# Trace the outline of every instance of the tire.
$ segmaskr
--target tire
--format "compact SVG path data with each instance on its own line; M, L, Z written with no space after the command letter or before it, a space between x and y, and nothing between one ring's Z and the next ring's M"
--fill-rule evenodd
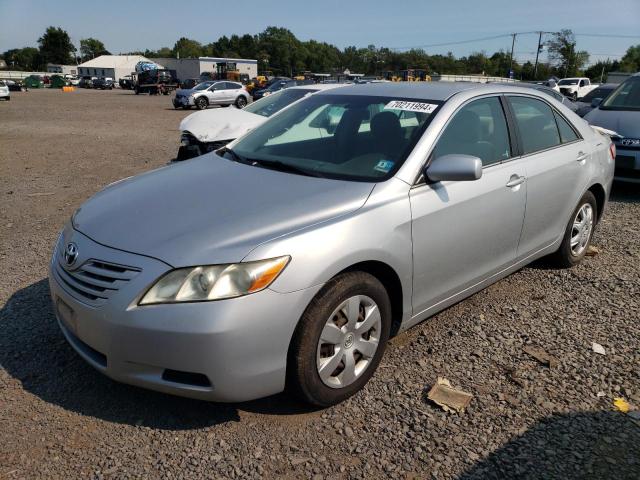
M321 407L333 405L343 401L363 388L376 370L385 350L391 327L391 305L387 292L378 279L365 272L347 272L336 277L325 285L308 306L297 325L289 349L287 375L287 388L306 402ZM354 316L349 315L349 311L356 312Z
M239 109L240 109L244 108L247 104L247 100L244 96L240 95L236 100L235 102L235 106Z
M138 95L140 94L140 90L137 86L135 89L135 94Z
M198 97L195 101L195 105L198 110L202 110L207 108L208 106L208 102L206 98L202 96L200 97Z
M582 197L572 214L566 228L562 242L558 250L549 257L552 263L561 268L569 268L574 266L581 262L585 255L590 244L597 221L597 203L593 194L588 190ZM585 226L581 229L578 225L581 219L586 221ZM572 246L572 243L576 241L576 237L578 243Z
M576 92L575 91L572 95L572 99L574 102L577 101L578 97L578 93Z

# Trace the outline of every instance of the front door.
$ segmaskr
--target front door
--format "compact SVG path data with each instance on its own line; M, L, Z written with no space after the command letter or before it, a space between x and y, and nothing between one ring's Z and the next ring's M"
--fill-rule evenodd
M514 262L524 219L526 196L526 171L522 160L512 158L511 142L500 98L495 96L471 101L458 110L442 133L432 153L433 158L449 154L465 154L479 157L483 163L482 177L474 181L452 181L429 183L412 187L410 194L413 226L412 230L414 263L413 306L416 315L483 280Z

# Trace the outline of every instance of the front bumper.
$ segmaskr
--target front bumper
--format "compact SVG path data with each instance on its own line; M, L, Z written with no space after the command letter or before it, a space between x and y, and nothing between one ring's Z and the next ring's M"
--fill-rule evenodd
M175 108L177 108L187 106L194 106L195 102L193 97L179 96L174 96L172 100L172 102Z
M614 176L615 180L636 183L640 183L640 148L631 148L620 145L620 141L616 141L616 150L615 171Z
M319 287L282 295L269 289L240 298L210 302L137 306L140 295L171 267L158 260L105 247L68 227L62 235L50 264L49 281L54 310L64 336L82 358L102 373L118 381L172 394L213 401L245 401L278 393L284 389L288 346L298 320ZM76 244L80 253L75 265L81 266L95 259L119 265L133 266L140 271L123 286L109 293L109 298L101 303L85 298L66 284L55 263L61 261L60 249L71 241Z

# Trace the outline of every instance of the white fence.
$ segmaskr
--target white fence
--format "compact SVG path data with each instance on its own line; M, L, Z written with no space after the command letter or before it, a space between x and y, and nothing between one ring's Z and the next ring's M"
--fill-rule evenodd
M6 71L0 70L0 79L5 80L23 80L27 77L31 75L48 76L54 75L53 73L47 72L35 72L13 71Z
M515 83L519 81L517 80L503 77L499 77L479 75L461 75L437 74L432 76L432 80L435 81L463 82L468 82L485 83L490 82Z

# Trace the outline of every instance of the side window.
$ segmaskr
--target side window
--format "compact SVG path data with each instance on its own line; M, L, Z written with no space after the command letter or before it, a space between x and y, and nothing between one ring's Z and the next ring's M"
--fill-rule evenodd
M456 113L445 129L434 149L434 158L450 154L463 154L476 156L482 160L483 165L490 165L511 158L511 151L507 126L502 106L498 97L490 97L471 102Z
M527 154L553 147L561 143L558 130L552 109L543 101L531 98L523 97L509 97L510 102L515 116L523 146L523 153Z
M235 83L228 82L226 83L227 89L231 89L233 90L238 89L242 88L240 87L242 86Z
M578 135L565 119L556 112L554 112L560 135L562 143L566 143L575 141L579 139Z

